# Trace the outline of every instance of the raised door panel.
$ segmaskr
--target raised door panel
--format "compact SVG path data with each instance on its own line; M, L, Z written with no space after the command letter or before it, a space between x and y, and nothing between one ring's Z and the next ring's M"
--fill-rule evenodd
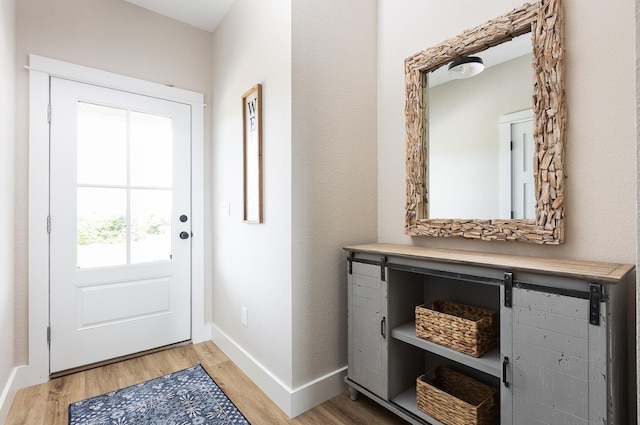
M387 399L387 350L386 341L383 335L384 322L386 315L386 305L387 291L386 282L381 280L380 271L380 266L353 262L352 271L348 278L348 326L349 330L348 341L348 378L384 399Z

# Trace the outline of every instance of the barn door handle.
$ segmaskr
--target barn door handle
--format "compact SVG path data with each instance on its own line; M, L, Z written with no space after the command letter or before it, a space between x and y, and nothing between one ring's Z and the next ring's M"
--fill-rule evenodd
M188 239L190 235L189 234L188 232L184 231L179 234L179 235L181 239Z
M386 317L383 317L381 321L381 334L386 340Z
M509 363L509 358L505 356L503 361L502 368L502 381L506 388L507 387L508 388L509 387L509 383L507 380L507 367Z

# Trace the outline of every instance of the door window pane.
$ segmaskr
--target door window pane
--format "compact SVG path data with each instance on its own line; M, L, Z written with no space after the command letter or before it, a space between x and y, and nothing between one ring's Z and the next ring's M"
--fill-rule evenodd
M82 268L122 265L127 263L127 239L126 235L127 199L127 189L99 188L78 187L77 192L77 267Z
M127 123L126 110L82 102L78 102L77 164L78 178L78 184L96 184L125 185L127 180Z
M77 265L82 268L111 266L171 260L171 236L173 165L173 139L172 118L88 103L78 102L78 244Z
M171 231L172 197L171 190L131 190L131 264L146 262L167 261L171 260Z
M161 187L168 188L172 186L173 173L172 124L171 118L136 112L131 112L130 116L131 182L132 186Z

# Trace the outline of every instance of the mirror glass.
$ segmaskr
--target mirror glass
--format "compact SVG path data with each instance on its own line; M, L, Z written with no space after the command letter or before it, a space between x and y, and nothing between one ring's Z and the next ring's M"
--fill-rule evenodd
M485 68L480 74L464 79L452 79L448 74L448 63L428 74L427 106L428 116L426 129L428 144L425 164L428 200L428 217L436 219L444 218L507 219L535 219L536 200L534 192L533 161L535 146L533 135L532 84L533 79L531 34L527 33L471 56L482 58Z

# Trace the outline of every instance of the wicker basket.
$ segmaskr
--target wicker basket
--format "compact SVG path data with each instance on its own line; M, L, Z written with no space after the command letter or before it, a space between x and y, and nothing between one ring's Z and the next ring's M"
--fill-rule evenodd
M439 367L430 373L420 376L417 380L417 408L446 425L492 425L497 423L498 416L497 397L497 389L484 384L462 374L444 367ZM431 375L431 379L426 380Z
M438 300L433 303L433 309L428 309L423 305L415 307L416 325L416 336L443 346L478 358L498 344L498 334L499 324L497 312L447 301Z

